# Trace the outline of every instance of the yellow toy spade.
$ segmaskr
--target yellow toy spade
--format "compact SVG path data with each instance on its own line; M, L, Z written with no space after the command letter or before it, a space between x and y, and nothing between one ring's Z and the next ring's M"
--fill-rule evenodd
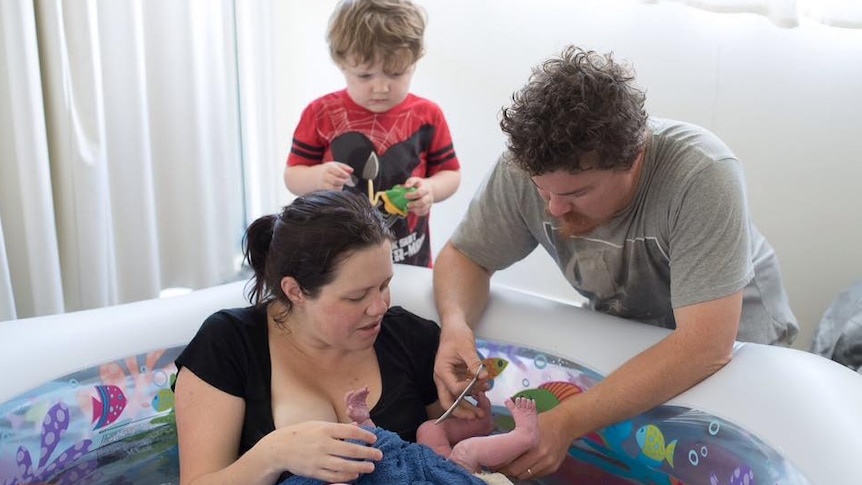
M367 179L369 200L372 201L372 204L376 204L373 186L373 180L377 177L379 170L379 161L376 154L373 150L367 159L362 172L362 178Z
M416 191L416 187L407 188L399 184L388 190L374 193L373 181L377 176L379 169L379 160L376 154L372 151L366 162L362 172L362 177L368 180L368 196L372 204L376 206L381 199L383 199L384 209L387 213L404 217L407 215L407 204L411 201L405 197L405 194Z

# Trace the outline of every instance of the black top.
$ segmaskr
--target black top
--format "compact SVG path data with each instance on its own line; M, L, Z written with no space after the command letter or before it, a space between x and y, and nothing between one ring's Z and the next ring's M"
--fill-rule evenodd
M207 383L227 393L245 399L246 407L239 453L243 454L263 437L275 429L271 403L271 361L269 352L267 319L265 308L248 307L222 310L208 317L192 340L175 361L178 369L186 367ZM404 440L415 441L417 427L428 418L425 407L438 400L433 375L433 367L440 334L439 327L433 322L417 316L400 307L391 307L384 317L380 332L374 344L380 368L382 387L381 398L369 413L376 425L399 434Z

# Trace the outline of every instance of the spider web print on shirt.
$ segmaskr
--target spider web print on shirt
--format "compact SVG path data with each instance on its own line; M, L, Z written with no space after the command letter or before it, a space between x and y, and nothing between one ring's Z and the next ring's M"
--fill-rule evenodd
M323 108L318 113L319 118L328 118L330 123L317 123L322 127L329 127L328 131L320 132L322 138L330 141L340 134L355 131L365 134L373 144L379 154L385 153L392 146L409 138L416 132L416 128L423 124L417 111L398 107L384 113L371 113L362 108L346 106L344 102L336 97L322 99Z

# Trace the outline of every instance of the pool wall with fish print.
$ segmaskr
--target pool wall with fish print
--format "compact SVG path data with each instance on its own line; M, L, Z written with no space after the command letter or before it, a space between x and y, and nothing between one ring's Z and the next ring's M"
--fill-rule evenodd
M187 295L55 316L0 322L0 373L0 485L37 483L146 484L178 484L178 464L171 384L176 372L173 361L207 315L220 308L243 305L243 283L233 283ZM773 485L805 484L856 485L862 482L862 472L855 459L862 448L862 376L826 359L801 351L750 344L737 344L732 362L712 377L660 407L577 440L557 474L533 482L538 484ZM490 394L497 428L504 432L514 424L502 403L508 396L521 395L535 399L541 412L593 386L629 358L662 338L667 331L596 314L561 303L494 285L491 303L476 330L479 350L494 375ZM433 305L430 270L396 264L392 301L430 319L438 319Z

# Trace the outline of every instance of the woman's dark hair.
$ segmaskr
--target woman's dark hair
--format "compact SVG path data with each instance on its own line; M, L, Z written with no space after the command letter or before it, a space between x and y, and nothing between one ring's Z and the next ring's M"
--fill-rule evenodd
M573 173L586 169L628 170L645 142L648 116L644 108L645 94L634 85L634 75L632 70L614 61L612 54L602 55L569 45L558 57L548 59L534 69L528 83L514 95L512 105L502 110L501 128L508 136L508 148L516 165L533 176L561 170Z
M253 271L247 298L254 306L267 305L275 299L283 304L287 312L275 318L278 322L292 310L292 303L282 291L281 282L284 277L293 277L305 295L315 298L322 287L333 281L338 265L355 251L374 246L394 238L379 211L373 207L367 197L346 191L315 191L299 197L277 214L262 216L250 224L245 233L243 241L244 259Z

